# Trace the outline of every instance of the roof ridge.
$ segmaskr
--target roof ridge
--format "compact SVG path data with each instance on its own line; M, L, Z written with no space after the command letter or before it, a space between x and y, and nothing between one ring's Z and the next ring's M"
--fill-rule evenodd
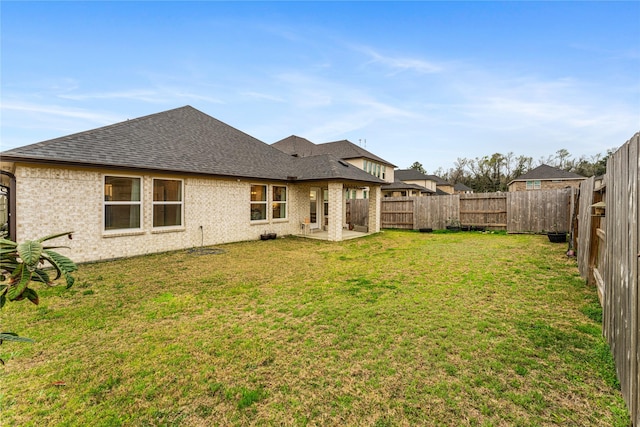
M190 109L196 111L200 111L189 105L175 108L160 112L148 114L144 116L122 120L118 122L94 128L81 131L66 135L61 136L14 148L2 152L4 153L8 153L19 150L40 146L44 147L55 143L61 139L76 137L110 128L114 128L125 124L129 124L144 121L159 115L168 113L183 109Z

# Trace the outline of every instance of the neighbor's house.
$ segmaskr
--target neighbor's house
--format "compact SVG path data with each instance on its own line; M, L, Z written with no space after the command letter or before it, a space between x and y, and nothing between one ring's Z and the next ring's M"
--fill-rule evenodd
M471 188L462 183L456 183L454 186L454 193L457 194L473 194L474 190Z
M508 185L508 191L512 192L517 191L538 190L559 189L569 187L578 188L581 182L588 178L572 172L568 172L548 165L543 164L513 180Z
M396 179L395 183L387 184L383 185L381 189L383 197L417 197L429 195L435 192L424 187L416 184L407 183Z
M74 231L73 240L68 241L74 261L83 262L254 239L266 232L287 235L301 234L301 227L325 228L328 240L341 241L346 223L345 188L369 187L369 232L380 230L380 190L383 180L329 154L306 157L293 157L189 106L179 108L10 150L0 153L1 170L10 176L15 189L16 240L33 239L57 232Z
M316 144L304 138L294 135L290 136L272 144L272 146L287 154L296 157L305 157L321 155L332 155L339 158L387 183L394 183L394 165L359 146L347 140L343 140L325 143ZM370 190L369 185L350 186L346 192L347 199L364 199L369 198Z
M421 195L445 195L454 194L454 186L450 183L435 175L431 175L425 174L415 169L399 169L395 170L395 179L406 184L411 184L419 186L426 189L427 191L422 192ZM388 194L388 186L383 186L383 194Z

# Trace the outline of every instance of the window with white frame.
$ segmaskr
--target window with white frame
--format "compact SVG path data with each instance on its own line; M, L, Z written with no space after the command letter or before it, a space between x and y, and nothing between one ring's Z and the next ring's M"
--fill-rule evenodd
M115 230L133 230L141 228L141 178L137 177L117 176L104 176L104 230L108 231Z
M153 227L175 227L183 225L183 180L161 179L153 179Z
M267 185L251 185L250 207L251 215L251 221L267 220Z
M272 186L272 219L287 219L287 187L283 186Z
M539 180L527 180L526 183L526 189L529 190L541 189L541 181Z

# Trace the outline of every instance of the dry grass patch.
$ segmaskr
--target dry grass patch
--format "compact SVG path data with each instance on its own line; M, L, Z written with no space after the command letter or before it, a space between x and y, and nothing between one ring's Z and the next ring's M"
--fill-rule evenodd
M3 344L2 412L3 425L369 425L381 426L428 425L629 425L607 348L600 335L597 298L578 276L574 261L564 257L564 247L549 244L544 237L495 235L475 233L439 234L387 231L367 238L340 243L293 238L223 245L224 253L201 255L184 251L81 266L76 286L69 291L54 289L43 292L41 307L12 304L2 312L2 325L38 340L34 345Z

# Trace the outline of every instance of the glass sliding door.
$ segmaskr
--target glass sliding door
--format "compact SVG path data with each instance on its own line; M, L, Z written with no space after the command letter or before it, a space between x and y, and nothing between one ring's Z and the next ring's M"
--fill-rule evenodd
M310 193L309 203L310 213L309 217L310 221L310 228L315 229L319 228L321 219L323 217L321 207L321 193L319 188L311 188Z

